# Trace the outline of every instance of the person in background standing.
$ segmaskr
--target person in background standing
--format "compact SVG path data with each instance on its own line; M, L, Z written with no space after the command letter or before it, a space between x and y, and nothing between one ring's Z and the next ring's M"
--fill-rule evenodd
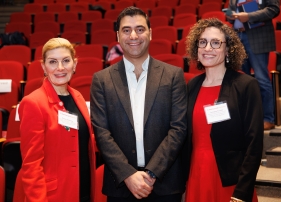
M246 73L250 75L251 73L251 67L254 71L254 74L256 79L258 80L262 97L262 103L264 115L264 130L269 130L275 128L274 105L274 99L272 85L269 76L268 68L269 54L270 51L275 51L276 49L274 29L272 22L272 19L278 15L280 11L280 0L258 0L259 4L259 10L250 13L242 12L238 12L237 8L237 4L240 3L245 2L245 0L229 0L229 7L233 12L232 16L227 18L234 24L233 26L243 44L248 56L243 65L242 70ZM252 23L263 22L264 24L258 27L250 29L245 29L243 23L248 23Z

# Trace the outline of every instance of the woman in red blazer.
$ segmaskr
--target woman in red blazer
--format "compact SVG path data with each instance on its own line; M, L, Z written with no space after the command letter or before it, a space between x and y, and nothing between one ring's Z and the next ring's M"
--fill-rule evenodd
M17 184L14 195L14 201L51 202L94 202L95 158L94 138L92 134L88 110L84 99L80 93L67 85L75 71L77 63L75 56L75 51L71 44L66 39L60 38L52 38L44 46L42 51L43 55L42 67L44 71L45 78L41 87L25 97L21 101L19 109L21 139L22 167L18 175ZM22 199L18 200L21 194L25 195Z

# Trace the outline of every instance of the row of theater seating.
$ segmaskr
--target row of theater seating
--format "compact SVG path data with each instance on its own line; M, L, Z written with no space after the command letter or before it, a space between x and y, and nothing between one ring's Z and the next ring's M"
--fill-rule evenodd
M208 3L218 3L225 7L229 6L228 5L228 1L220 0L192 0L194 1L186 0L121 0L117 1L113 0L101 0L97 1L91 0L55 0L57 1L49 0L34 0L34 4L40 5L44 6L43 10L46 11L51 11L44 5L51 5L55 3L58 4L63 4L67 6L66 10L67 9L79 10L83 10L87 9L87 4L96 5L102 6L105 10L114 9L114 8L121 9L125 8L126 7L134 5L145 10L148 9L152 9L156 7L167 6L173 8L186 4L190 4L193 8L194 5L198 9L201 5ZM28 6L31 4L27 4L24 9L27 12L38 12L33 8L37 6ZM37 7L37 9L42 10L42 7ZM69 5L72 5L72 8L69 7ZM53 9L52 7L51 10Z
M113 9L111 3L107 2L98 2L94 4L87 3L83 2L76 2L67 4L63 3L39 4L26 4L23 12L32 15L36 15L37 13L50 12L56 13L65 12L78 12L83 14L83 12L91 10L97 10L101 12L105 18L112 18L116 19L119 13L118 11L122 10L127 7L132 6L136 6L142 8L146 13L147 11L148 16L164 15L170 18L179 14L186 13L191 13L197 15L200 19L204 13L211 11L220 11L228 5L221 2L208 2L204 3L199 6L197 6L191 3L187 3L176 6L162 5L153 7L148 4L150 1L152 4L152 1L143 0L145 5L138 5L141 1L134 2L129 0L123 0L117 2L123 4L119 6L115 6Z

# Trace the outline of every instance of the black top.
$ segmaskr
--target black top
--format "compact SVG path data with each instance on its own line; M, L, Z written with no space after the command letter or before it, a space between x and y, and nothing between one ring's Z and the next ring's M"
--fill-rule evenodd
M80 202L85 202L90 201L90 192L91 182L90 169L89 152L88 148L90 135L89 132L88 127L85 120L77 106L74 101L71 95L63 96L59 95L60 100L64 103L64 106L66 110L67 110L72 114L78 115L78 122L79 128L78 132L79 144L79 162L80 184Z

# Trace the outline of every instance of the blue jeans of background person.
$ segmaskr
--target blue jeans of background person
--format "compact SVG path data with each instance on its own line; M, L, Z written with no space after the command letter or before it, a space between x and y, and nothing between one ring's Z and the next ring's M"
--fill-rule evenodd
M251 51L250 45L248 41L247 35L244 31L243 33L238 33L240 39L243 44L248 56L242 67L242 69L245 73L250 75L251 73L251 67L254 71L254 74L259 84L262 98L262 102L264 115L264 121L271 122L269 123L274 123L274 101L272 85L269 76L268 67L269 53L254 54L252 50Z

